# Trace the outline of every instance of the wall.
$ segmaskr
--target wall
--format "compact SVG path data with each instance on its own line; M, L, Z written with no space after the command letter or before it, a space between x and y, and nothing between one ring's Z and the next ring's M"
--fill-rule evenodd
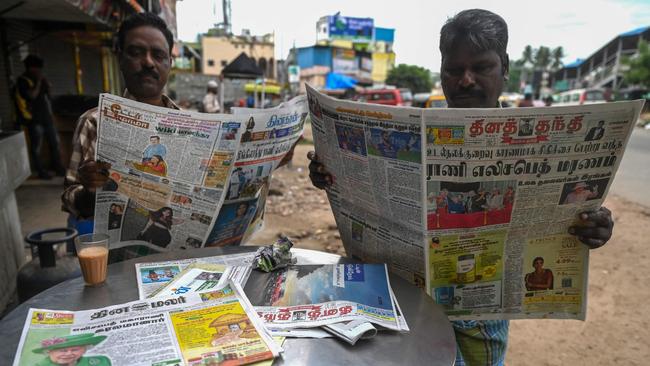
M267 69L267 76L272 78L276 76L275 63L274 45L270 43L246 43L241 41L236 37L202 37L201 41L202 51L202 69L204 74L213 75L219 75L224 67L243 52L248 56L254 59L259 64L259 60L263 57L266 61L267 65L273 61L272 67ZM212 65L209 64L212 60Z
M298 64L302 69L306 69L315 66L321 66L332 67L332 51L331 47L321 47L313 46L311 47L304 47L298 49L297 60Z
M389 71L394 67L395 59L395 53L372 53L372 78L373 82L378 83L384 83L387 77Z

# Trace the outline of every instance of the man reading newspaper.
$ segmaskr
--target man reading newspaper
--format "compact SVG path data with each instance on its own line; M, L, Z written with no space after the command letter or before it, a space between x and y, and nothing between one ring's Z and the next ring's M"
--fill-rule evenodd
M507 23L498 15L482 9L464 10L447 21L441 30L440 41L440 49L442 57L441 80L444 93L450 108L500 108L498 100L508 76L509 60L506 52L508 37ZM490 321L454 321L453 325L458 346L456 365L503 365L505 357L509 324L507 320L492 320ZM603 207L596 211L579 213L582 226L574 226L569 229L569 233L577 236L580 241L592 248L596 248L605 244L611 236L613 225L610 211ZM330 186L335 179L320 161L313 151L307 157L312 161L310 165L310 178L315 186L322 189Z
M117 51L120 68L126 84L124 97L144 103L165 108L180 109L163 91L166 85L172 62L173 35L163 20L153 13L139 13L131 16L124 21L117 33ZM93 108L82 115L79 120L73 138L73 151L66 176L62 198L62 209L69 213L69 226L75 227L82 233L93 231L93 219L95 208L95 190L101 187L108 190L107 185L114 184L108 177L111 166L108 162L94 161L97 144L97 124L99 119L98 108ZM160 136L151 136L149 145L143 153L142 164L163 160L166 149L160 142ZM292 157L294 145L286 154L278 166L286 164ZM138 253L128 253L129 257L149 254L148 248L140 247ZM126 253L116 253L114 250L111 254L111 261L124 259ZM156 167L151 167L149 173L156 174Z

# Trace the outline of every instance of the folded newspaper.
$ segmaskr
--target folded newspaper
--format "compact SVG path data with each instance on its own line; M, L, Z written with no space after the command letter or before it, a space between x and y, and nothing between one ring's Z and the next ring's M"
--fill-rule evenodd
M273 340L237 284L229 281L226 286L215 291L143 300L97 309L73 312L56 310L30 309L25 324L13 365L18 366L69 364L106 366L133 365L159 366L184 365L195 366L213 364L245 364L274 359L282 350Z
M254 258L255 253L243 253L236 254L177 260L157 262L135 263L136 280L138 287L139 298L143 300L164 287L171 281L178 277L181 272L190 265L196 263L201 263L223 265L232 267L227 277L241 285L245 284L251 270L250 266Z
M346 265L293 265L268 273L254 271L246 282L245 292L255 303L256 310L274 336L323 338L334 335L354 345L361 338L372 338L376 333L377 329L372 323L382 327L407 333L409 329L400 310L389 283L385 265L373 264L348 264ZM212 276L215 282L228 277L233 268L199 263L195 263L187 267L170 282L149 296L202 292L214 285L208 278Z
M301 136L307 113L305 96L295 98L279 107L262 110L239 109L236 114L207 114L161 108L103 93L100 97L96 160L110 163L109 180L96 194L94 231L109 234L111 249L137 244L159 251L210 246L237 245L262 227L266 197L273 171Z
M572 224L585 225L577 219L579 213L600 207L612 182L644 101L619 102L568 107L468 109L424 109L375 105L333 99L308 86L307 91L315 148L319 158L336 179L328 191L328 196L347 255L367 262L387 263L393 272L422 287L444 308L451 319L585 318L589 250L567 231Z

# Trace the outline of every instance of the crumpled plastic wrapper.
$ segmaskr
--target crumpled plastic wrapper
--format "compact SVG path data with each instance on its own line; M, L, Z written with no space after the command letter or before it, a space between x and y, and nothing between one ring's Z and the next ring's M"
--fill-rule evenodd
M253 263L253 268L266 272L270 272L296 263L296 258L293 257L290 250L294 244L287 236L283 236L271 245L259 248L256 253Z

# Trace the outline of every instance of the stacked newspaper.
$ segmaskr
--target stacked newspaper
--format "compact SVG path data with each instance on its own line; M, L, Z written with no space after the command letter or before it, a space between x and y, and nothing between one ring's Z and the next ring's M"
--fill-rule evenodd
M220 288L200 293L190 293L135 301L103 308L76 312L55 310L31 309L28 314L13 365L17 366L63 364L97 365L184 365L195 366L213 364L244 364L273 359L282 351L260 320L238 284L226 280Z
M293 265L268 273L253 271L244 263L238 266L226 266L213 263L228 261L229 256L205 258L207 262L195 262L188 265L183 261L136 264L139 288L150 288L146 292L148 297L163 296L209 291L225 281L236 281L244 287L244 291L267 328L276 336L293 337L323 337L336 336L354 345L359 339L373 337L379 328L405 332L409 330L390 286L386 266L382 264ZM181 266L185 268L170 281L158 285L145 287L146 275L151 270L163 271L168 268Z

